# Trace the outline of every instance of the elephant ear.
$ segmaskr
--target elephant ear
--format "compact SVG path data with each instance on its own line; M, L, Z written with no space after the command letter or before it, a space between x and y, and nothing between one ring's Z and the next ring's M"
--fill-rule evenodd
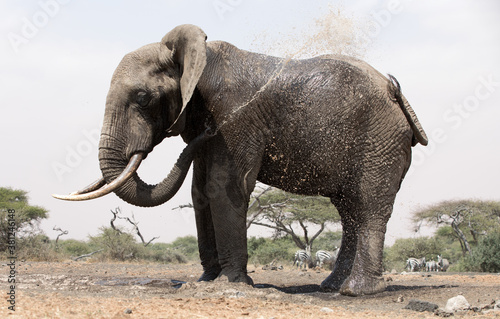
M161 41L172 53L172 60L180 66L181 74L180 84L182 101L182 107L177 118L168 130L169 135L175 135L180 133L184 125L185 118L183 114L186 107L191 98L198 81L202 74L206 64L206 42L207 36L199 27L192 25L180 25L169 32L163 37Z

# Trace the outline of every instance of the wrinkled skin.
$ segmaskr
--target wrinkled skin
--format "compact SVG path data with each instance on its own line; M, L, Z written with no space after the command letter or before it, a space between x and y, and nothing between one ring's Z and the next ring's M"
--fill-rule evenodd
M342 244L333 272L320 284L325 291L338 291L347 295L373 294L386 289L382 277L382 252L386 227L398 189L410 165L412 144L427 143L425 135L408 103L395 85L364 62L344 56L324 56L306 60L287 60L244 51L224 42L205 42L205 34L197 27L186 25L174 29L159 43L150 44L125 56L115 72L107 99L105 116L100 145L100 162L103 175L108 182L116 178L133 154L139 152L148 153L166 137L180 135L188 144L208 127L217 132L214 136L199 147L194 157L192 192L201 262L205 271L199 280L212 280L222 275L228 277L229 281L253 283L246 270L247 262L246 215L249 198L257 180L293 193L329 197L340 213L343 227ZM155 198L155 186L143 184L136 175L115 193L126 201L136 205L152 206L161 204L165 199ZM190 47L190 53L180 56L185 47Z

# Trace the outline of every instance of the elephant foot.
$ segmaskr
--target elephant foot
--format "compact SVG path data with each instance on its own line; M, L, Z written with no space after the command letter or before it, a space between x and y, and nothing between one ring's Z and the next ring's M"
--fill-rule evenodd
M371 277L364 275L366 276L351 276L346 279L342 285L339 290L340 294L350 296L354 296L369 295L379 293L385 291L386 285L382 277Z
M337 292L339 291L341 286L345 279L345 277L343 278L339 278L339 276L335 275L332 273L321 283L320 287L320 291L325 292Z
M254 283L251 277L246 274L246 272L240 272L222 271L220 276L222 277L226 277L229 282L242 282L253 286L255 284Z
M219 277L221 270L220 268L216 269L212 269L204 270L203 274L201 276L198 280L198 282L205 281L212 281Z

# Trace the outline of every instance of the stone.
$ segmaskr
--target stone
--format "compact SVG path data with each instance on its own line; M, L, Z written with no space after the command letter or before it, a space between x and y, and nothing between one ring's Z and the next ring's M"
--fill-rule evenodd
M454 314L450 312L448 312L440 308L439 308L435 310L434 313L437 316L446 318L449 317L453 316Z
M445 310L449 312L453 312L462 311L470 309L470 305L464 296L460 295L457 296L449 299L445 307Z
M437 309L439 308L437 304L429 303L431 302L422 301L415 299L411 299L407 305L403 308L406 309L421 312L427 311L429 312L433 312Z

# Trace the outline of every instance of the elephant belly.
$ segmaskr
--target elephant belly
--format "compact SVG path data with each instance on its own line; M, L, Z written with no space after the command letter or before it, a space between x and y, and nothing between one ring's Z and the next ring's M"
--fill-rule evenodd
M329 197L338 191L337 184L344 179L342 172L343 170L338 163L337 157L341 154L332 155L324 149L317 149L307 150L289 147L281 151L273 147L267 147L263 157L260 171L258 176L258 180L268 185L276 187L289 192L305 195L320 195Z

